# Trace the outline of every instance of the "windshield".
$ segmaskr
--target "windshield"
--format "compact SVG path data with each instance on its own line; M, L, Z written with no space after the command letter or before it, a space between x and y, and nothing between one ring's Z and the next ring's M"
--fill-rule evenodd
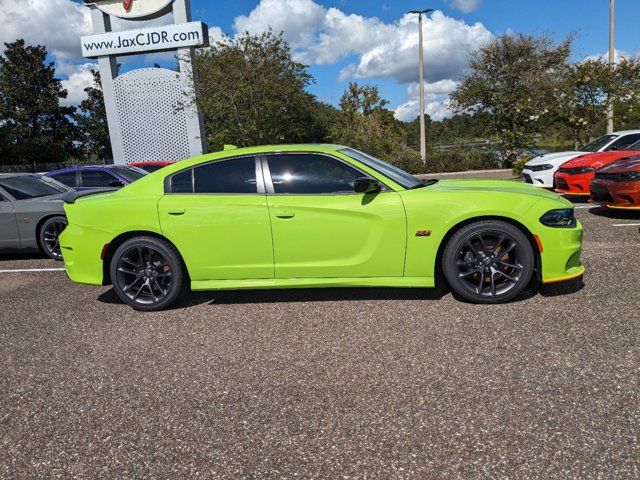
M0 178L0 187L4 188L15 200L23 200L55 195L69 191L70 189L49 178L35 175L21 175L16 177Z
M111 168L113 171L125 179L128 183L132 183L141 178L148 173L143 170L138 168L125 166L116 166Z
M389 178L406 189L409 189L424 186L424 183L420 181L410 174L384 161L360 151L350 148L346 148L338 151L364 164L368 167Z
M597 152L599 151L612 141L618 137L617 135L605 135L598 138L581 149L581 151L588 152Z

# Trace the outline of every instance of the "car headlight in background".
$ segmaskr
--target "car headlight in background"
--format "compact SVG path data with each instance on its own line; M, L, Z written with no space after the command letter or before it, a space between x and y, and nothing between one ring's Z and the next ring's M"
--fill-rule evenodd
M640 171L632 171L628 172L626 172L621 176L626 180L632 181L639 180L640 180Z
M549 227L562 228L572 228L576 226L577 222L574 213L574 209L570 208L571 209L564 209L552 210L546 213L540 218L540 222L544 225Z
M524 169L526 169L534 172L548 170L553 169L553 165L548 164L536 165L526 165L526 163Z

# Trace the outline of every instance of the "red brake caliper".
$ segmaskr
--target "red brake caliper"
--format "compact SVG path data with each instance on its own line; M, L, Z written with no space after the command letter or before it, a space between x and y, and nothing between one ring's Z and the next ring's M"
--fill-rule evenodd
M124 0L123 2L123 6L126 11L129 11L131 8L133 1L134 0Z

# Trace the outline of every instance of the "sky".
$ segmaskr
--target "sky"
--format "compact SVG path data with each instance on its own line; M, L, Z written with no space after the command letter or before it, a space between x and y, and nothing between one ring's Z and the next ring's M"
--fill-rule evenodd
M318 99L336 105L349 81L378 85L382 97L387 99L397 118L409 121L418 115L418 31L416 16L407 14L409 10L431 8L436 9L424 23L427 114L438 120L452 114L447 108L447 99L465 73L469 55L498 35L513 32L554 35L558 40L575 33L574 61L607 53L609 0L238 0L191 0L193 19L208 23L212 41L244 32L259 33L271 27L276 32L283 31L296 59L308 65L316 81L309 89ZM65 103L75 105L84 98L83 89L91 83L90 69L95 67L91 60L81 58L79 36L92 33L89 10L77 0L0 0L0 43L23 38L29 43L45 44L69 95ZM640 11L640 0L616 0L616 51L619 56L640 55L640 39L635 30ZM124 70L172 62L171 54L152 54L121 59ZM153 21L154 23L171 22L171 17ZM125 22L119 21L115 28L126 28Z

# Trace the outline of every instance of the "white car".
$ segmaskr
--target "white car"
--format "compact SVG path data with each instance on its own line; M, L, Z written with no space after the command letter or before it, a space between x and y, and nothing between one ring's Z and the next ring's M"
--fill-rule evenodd
M574 158L584 154L612 150L623 150L640 140L640 130L629 130L625 131L616 132L602 136L585 146L581 151L568 151L545 154L534 158L526 163L522 171L523 182L546 188L553 188L554 174L562 164Z

